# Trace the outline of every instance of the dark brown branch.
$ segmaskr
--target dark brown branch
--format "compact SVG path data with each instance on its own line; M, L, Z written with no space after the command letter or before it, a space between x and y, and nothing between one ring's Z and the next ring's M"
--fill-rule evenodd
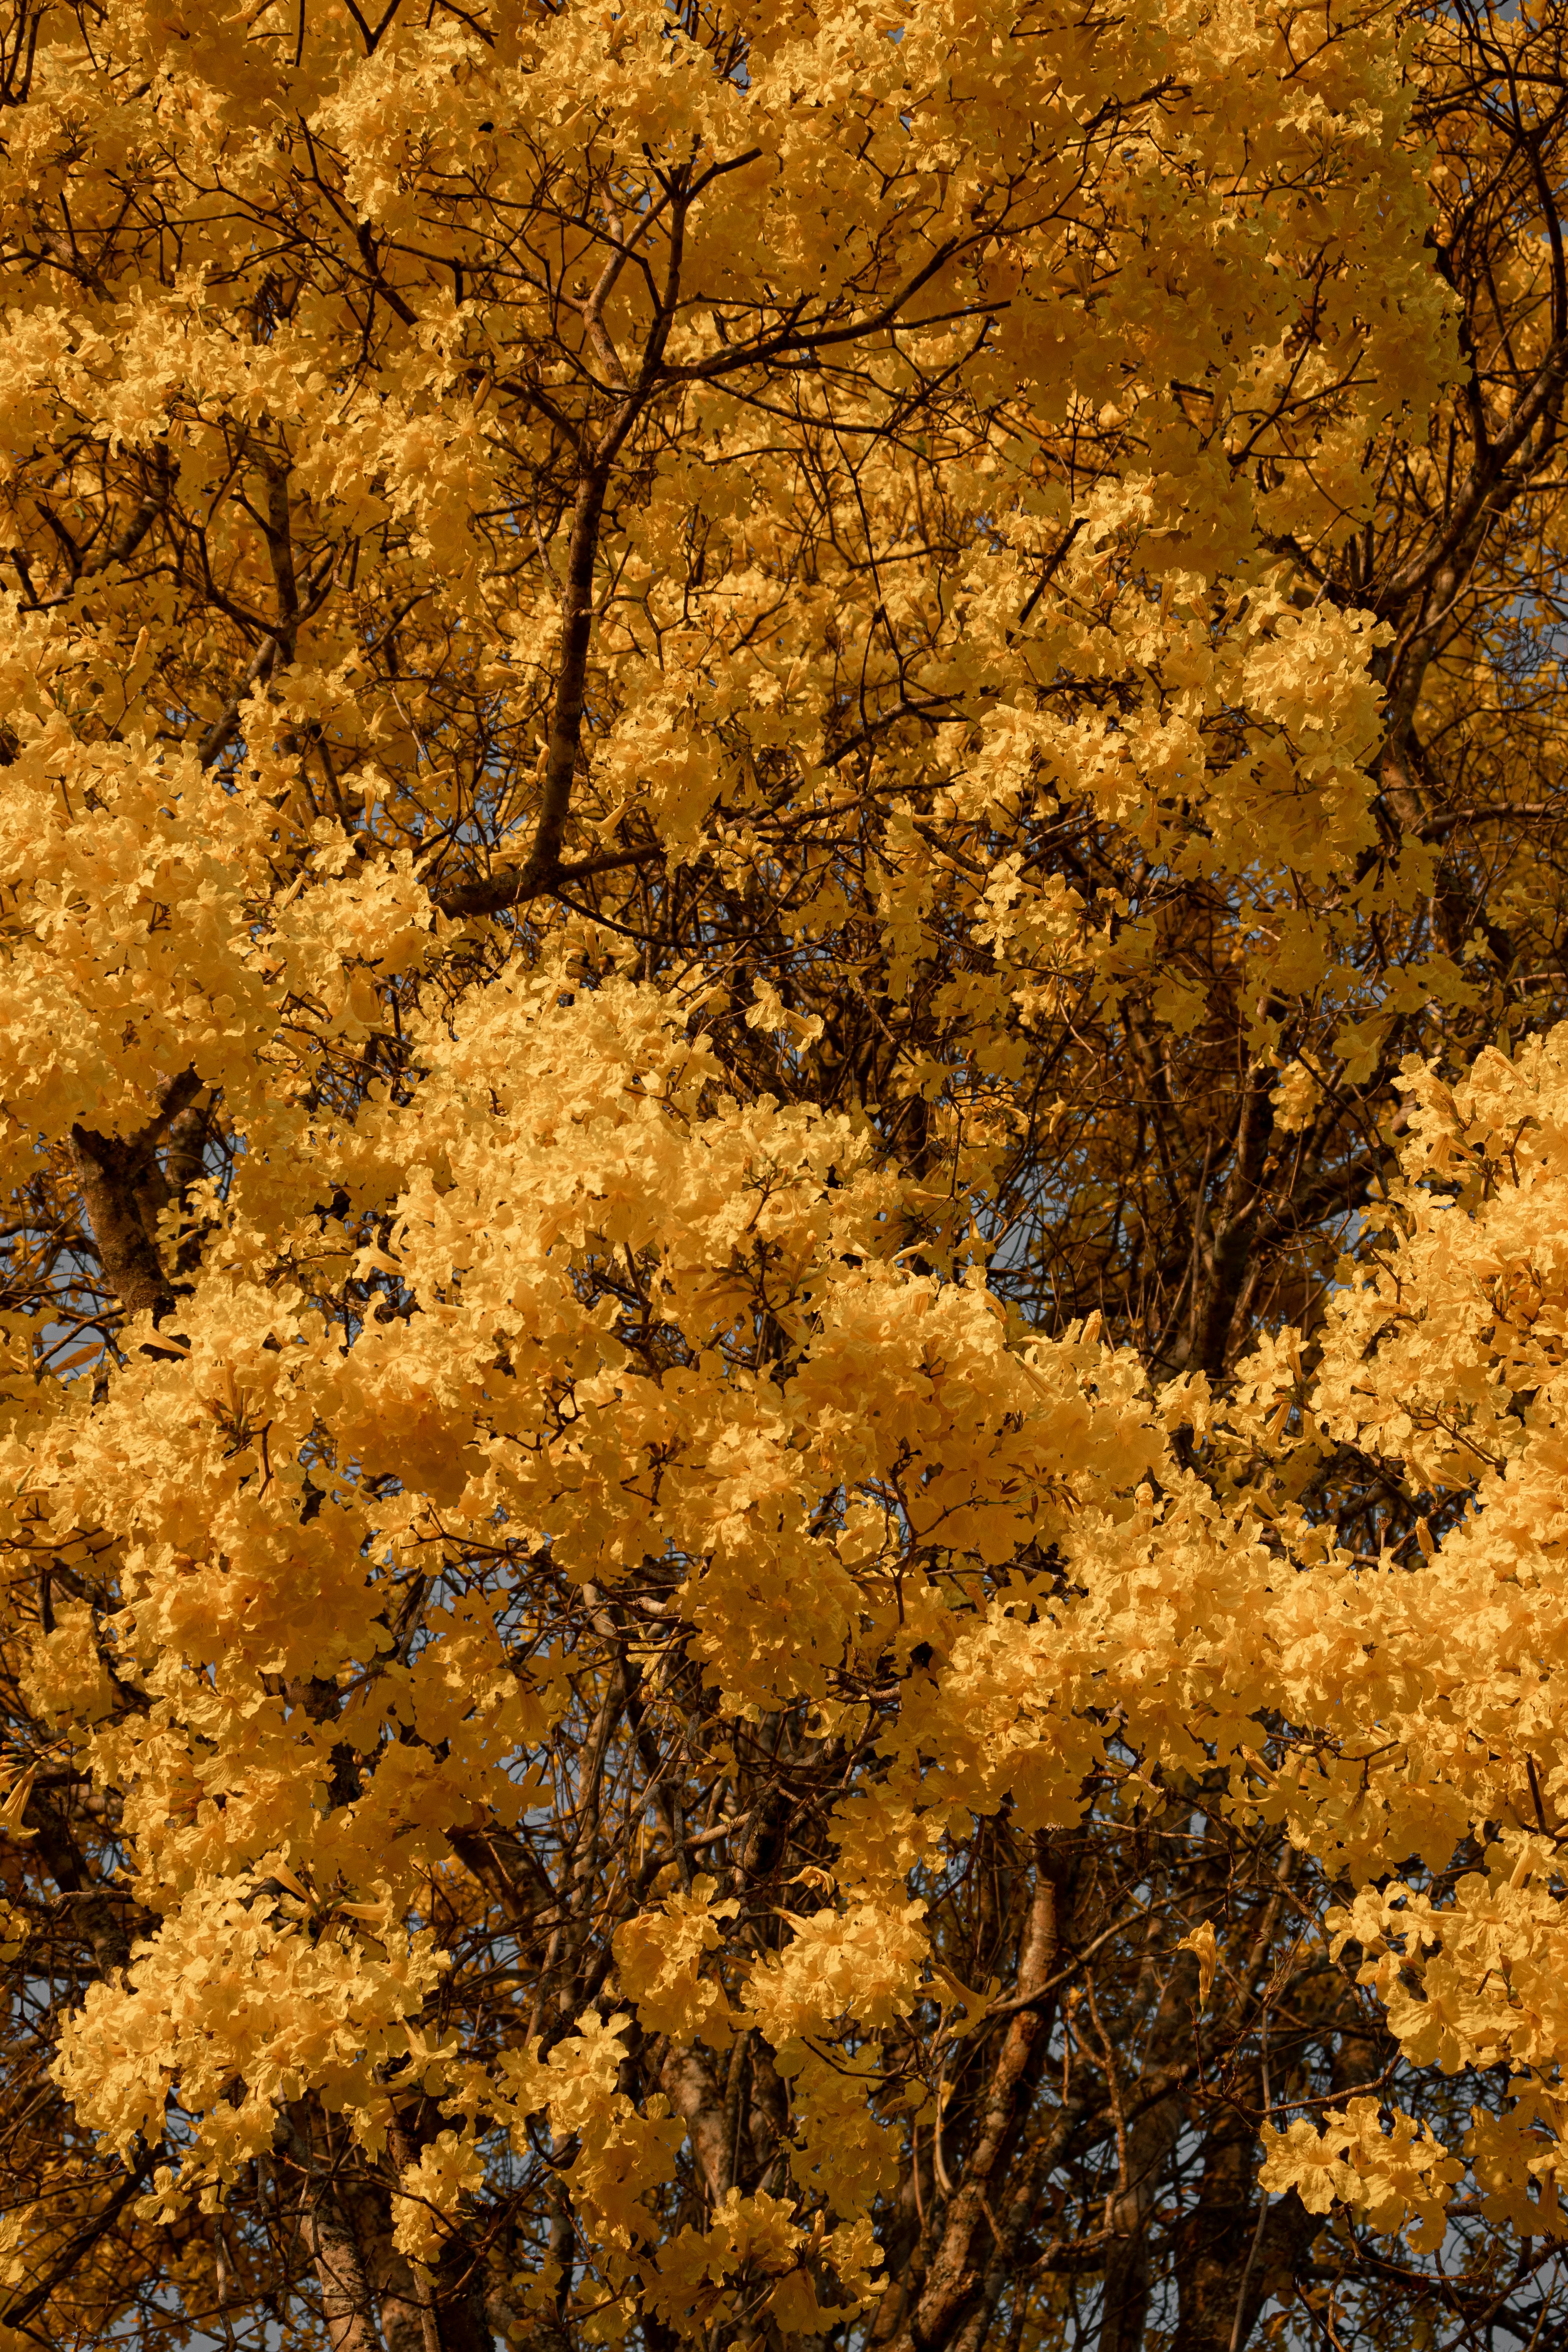
M892 2342L890 2352L928 2352L949 2343L984 2292L986 2248L996 2231L988 2208L992 2180L1005 2178L1030 2093L1049 2042L1050 2021L1046 2012L1023 2010L1011 2021L986 2086L979 2127L915 2307ZM1059 1940L1058 1884L1042 1839L1036 1883L1019 1960L1018 1996L1037 1994L1051 1973Z
M106 2203L68 2240L47 2273L16 2302L0 2308L0 2326L20 2330L46 2305L57 2290L68 2281L110 2229L130 2202L144 2187L149 2161L145 2159L115 2187Z
M172 1121L192 1102L201 1085L195 1069L188 1069L168 1085L155 1118L132 1138L110 1137L79 1125L72 1129L73 1151L83 1200L104 1275L128 1317L151 1312L155 1324L174 1307L174 1293L140 1212L139 1198L153 1167L155 1148Z

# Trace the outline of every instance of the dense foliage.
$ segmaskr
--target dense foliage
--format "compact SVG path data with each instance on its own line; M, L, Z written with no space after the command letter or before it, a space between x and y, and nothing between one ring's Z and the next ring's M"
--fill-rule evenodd
M0 0L0 2349L645 2352L969 2352L1568 2344L1568 1034L1563 412L1568 373L1568 7L1453 0Z

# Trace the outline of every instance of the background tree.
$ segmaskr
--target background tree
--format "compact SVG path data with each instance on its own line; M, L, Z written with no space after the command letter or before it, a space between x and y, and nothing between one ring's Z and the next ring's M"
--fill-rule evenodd
M3 2079L0 2344L458 2352L620 2345L905 2351L1568 2342L1557 2184L1563 2112L1561 1335L1568 1326L1558 441L1568 362L1562 9L961 0L687 5L79 5L1 19L0 1150L4 1151Z

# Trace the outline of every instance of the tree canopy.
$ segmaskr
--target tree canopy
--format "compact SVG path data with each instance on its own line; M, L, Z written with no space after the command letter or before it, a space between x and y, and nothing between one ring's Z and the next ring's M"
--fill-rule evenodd
M0 2352L1042 2352L1568 2345L1568 877L1565 874L1568 6L1549 0L0 0Z

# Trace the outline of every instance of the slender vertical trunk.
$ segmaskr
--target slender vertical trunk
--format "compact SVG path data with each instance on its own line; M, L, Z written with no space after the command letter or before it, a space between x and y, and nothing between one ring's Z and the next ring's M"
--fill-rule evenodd
M952 2197L921 2292L893 2343L892 2352L933 2352L955 2340L984 2297L991 2250L1003 2232L991 2200L1002 2191L1050 2042L1049 2009L1044 2001L1019 2011L1009 2021L982 2098L975 2137ZM1037 1840L1037 1875L1020 1955L1016 1995L1026 2000L1039 1995L1054 1969L1060 1945L1066 1886L1059 1862L1043 1835Z
M303 2199L300 2218L302 2235L318 2284L328 2339L332 2352L384 2352L358 2248L331 2193L320 2183L310 2183Z
M1110 2207L1110 2226L1115 2233L1107 2254L1098 2352L1137 2352L1143 2341L1151 2287L1149 2226L1157 2191L1180 2129L1183 2102L1174 2092L1152 2105L1134 2124L1128 2136L1128 2179Z
M1098 2352L1137 2352L1143 2342L1151 2288L1149 2228L1157 2197L1181 2128L1185 2099L1178 2079L1192 2035L1197 1992L1197 1965L1189 1952L1178 1956L1153 2021L1138 2084L1144 2097L1165 2078L1171 2087L1133 2116L1125 2137L1125 2170L1106 2218L1113 2235L1107 2253ZM1151 1950L1142 1979L1150 1997L1158 1980L1155 1956ZM1106 2063L1114 2063L1114 2053L1107 2047Z
M1293 2276L1326 2219L1309 2212L1293 2190L1260 2212L1256 2176L1260 2155L1251 2126L1239 2121L1234 2130L1216 2132L1207 2147L1198 2203L1174 2249L1178 2301L1177 2340L1184 2352L1244 2352L1279 2275ZM1341 2036L1330 2074L1330 2090L1342 2097L1377 2075L1384 2057L1372 2039L1353 2031Z
M301 2238L316 2278L330 2352L385 2352L359 2242L343 2200L339 2195L328 2166L312 2143L325 2133L322 2118L311 2115L309 2102L300 2102L289 2110L286 2126L286 2152L298 2175L297 2212Z

